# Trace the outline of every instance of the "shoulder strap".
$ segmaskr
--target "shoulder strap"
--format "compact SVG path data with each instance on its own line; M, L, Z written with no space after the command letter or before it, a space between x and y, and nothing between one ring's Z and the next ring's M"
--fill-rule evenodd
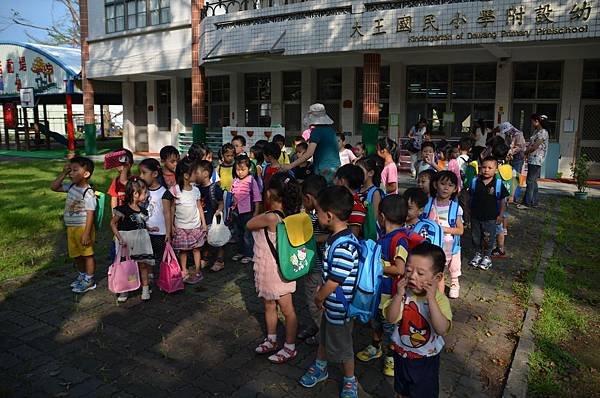
M390 262L394 262L394 260L396 256L396 248L399 240L404 237L409 238L407 231L403 229L398 229L394 235L392 237L390 241L389 252L389 258Z
M280 263L278 255L277 250L275 246L269 237L268 233L268 229L266 226L263 230L267 243L272 254L279 268L280 264ZM272 213L277 214L280 218L284 218L284 213L278 210L272 210L274 211L269 211L264 214Z
M451 200L450 202L448 214L448 220L450 227L454 228L456 225L458 214L459 204L455 200Z
M495 187L496 197L499 202L501 200L501 196L502 182L500 178L496 178L496 182Z
M430 213L433 205L433 198L429 196L428 201L424 209L425 218L429 218Z

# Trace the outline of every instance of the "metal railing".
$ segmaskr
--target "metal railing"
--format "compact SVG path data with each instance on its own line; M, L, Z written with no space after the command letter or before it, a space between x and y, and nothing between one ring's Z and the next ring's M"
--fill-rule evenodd
M306 2L311 0L211 0L207 0L202 10L201 15L202 18L250 10L262 9L279 5L283 5Z

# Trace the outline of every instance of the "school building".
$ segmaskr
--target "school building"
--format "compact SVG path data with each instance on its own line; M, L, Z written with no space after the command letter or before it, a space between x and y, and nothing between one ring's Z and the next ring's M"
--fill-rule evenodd
M335 122L335 128L348 134L350 142L372 141L379 135L401 138L420 117L426 117L434 137L454 138L465 135L476 119L483 118L491 124L509 121L529 135L531 129L529 117L534 112L549 116L551 144L544 172L545 177L570 176L569 164L581 152L600 162L600 3L580 0L508 0L490 1L468 0L213 0L106 0L89 2L89 60L86 64L87 78L121 82L124 111L124 143L133 150L156 152L164 145L175 144L191 130L214 145L230 139L233 134L245 134L251 142L282 130L289 137L297 135L304 129L303 116L311 103L322 102ZM593 176L600 177L599 163L594 163Z

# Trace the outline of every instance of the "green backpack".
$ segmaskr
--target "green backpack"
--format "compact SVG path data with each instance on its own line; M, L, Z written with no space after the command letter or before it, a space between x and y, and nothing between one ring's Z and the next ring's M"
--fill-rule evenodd
M314 265L316 258L317 250L311 218L305 213L298 213L284 218L282 213L278 211L272 211L282 217L282 221L277 224L277 249L269 238L267 228L264 229L264 234L270 249L278 265L282 278L287 281L294 281L306 275Z
M370 239L377 242L378 238L377 218L377 214L375 214L375 208L373 205L373 196L375 192L379 191L382 200L385 195L384 191L380 187L372 186L367 192L366 200L367 204L367 214L363 226L363 237L365 240Z
M88 190L92 190L94 192L96 200L96 209L94 213L94 222L95 230L98 231L101 229L103 222L105 205L106 201L106 196L103 192L95 191L93 187L89 187L84 191L83 195L84 199L86 194ZM75 184L71 184L67 191L71 189Z

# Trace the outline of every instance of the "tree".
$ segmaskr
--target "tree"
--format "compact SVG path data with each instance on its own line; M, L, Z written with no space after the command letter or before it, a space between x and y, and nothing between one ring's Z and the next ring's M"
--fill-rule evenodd
M35 29L44 32L46 36L42 38L37 37L26 31L26 35L33 41L39 44L68 46L77 48L81 47L80 25L79 0L52 0L65 8L59 18L55 19L53 17L53 22L51 26L41 26L31 21L23 16L17 11L12 9L11 23Z

